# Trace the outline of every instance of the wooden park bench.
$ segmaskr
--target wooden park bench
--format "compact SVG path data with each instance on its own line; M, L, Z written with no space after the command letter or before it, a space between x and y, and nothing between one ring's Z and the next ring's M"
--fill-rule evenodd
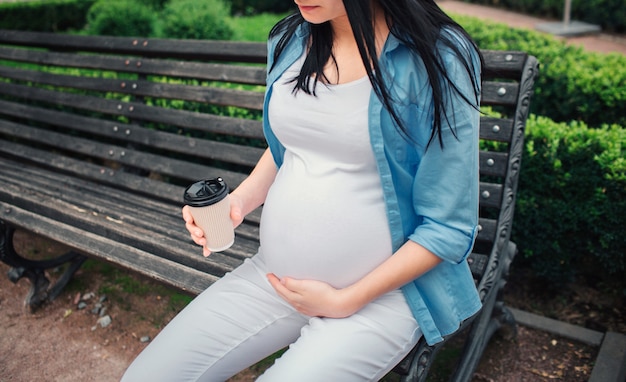
M250 214L236 232L236 242L230 249L204 258L185 230L180 214L184 187L199 179L222 176L233 189L245 178L265 149L260 120L265 77L266 45L259 43L77 36L0 30L0 259L10 266L9 278L14 282L25 276L32 284L26 303L33 309L58 295L87 257L103 260L196 295L257 251L260 209ZM521 52L485 51L486 67L481 102L502 114L502 118L482 117L481 138L488 144L480 155L481 179L481 230L470 262L485 308L468 326L471 332L458 379L470 378L490 336L503 322L514 323L500 296L516 246L509 240L523 146L524 128L537 67L536 59ZM57 258L37 260L15 252L12 237L18 228L64 244L72 251ZM424 377L439 346L429 347L422 341L397 369L411 381ZM65 271L52 286L46 275L46 269L63 267Z

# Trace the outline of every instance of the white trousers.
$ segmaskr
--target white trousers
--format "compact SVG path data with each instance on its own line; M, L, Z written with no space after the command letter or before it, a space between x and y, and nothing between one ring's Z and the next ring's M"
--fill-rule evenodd
M134 361L121 380L125 382L166 381L223 381L288 345L288 350L257 380L273 382L340 381L376 381L388 373L412 348L421 336L421 332L400 290L393 291L372 302L350 317L339 319L311 317L300 314L276 294L267 280L262 260L256 256L222 278L197 297L175 317Z

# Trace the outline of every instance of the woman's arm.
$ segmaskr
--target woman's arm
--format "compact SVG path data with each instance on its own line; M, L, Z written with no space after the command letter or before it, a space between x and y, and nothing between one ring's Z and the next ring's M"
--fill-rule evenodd
M231 205L230 216L233 223L233 227L240 225L246 215L264 203L266 197L270 187L274 180L277 172L277 169L269 149L264 152L264 153L251 173L229 196ZM206 240L204 236L204 232L196 225L190 212L188 206L183 206L182 213L186 227L195 243L203 247L203 255L206 257L212 253L206 248Z
M268 274L268 279L279 295L293 306L301 313L311 316L338 318L350 316L378 297L393 290L397 289L422 275L440 263L442 259L430 252L420 245L408 240L396 253L357 282L343 289L336 289L324 282L312 280L299 280L286 277L280 280L273 274Z
M269 149L266 150L249 176L231 193L231 197L237 199L240 204L239 216L234 221L241 219L258 207L263 204L267 196L268 191L275 179L277 172L277 168Z

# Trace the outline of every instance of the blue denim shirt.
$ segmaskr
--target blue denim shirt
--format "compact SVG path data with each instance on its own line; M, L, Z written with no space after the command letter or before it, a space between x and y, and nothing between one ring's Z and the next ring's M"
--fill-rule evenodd
M479 112L455 94L448 96L448 102L454 104L454 109L442 123L443 150L436 139L426 150L433 122L431 91L423 64L391 33L379 58L394 100L400 101L396 109L411 131L415 143L404 138L393 124L391 116L373 91L369 103L369 133L381 180L394 252L410 239L445 260L434 268L402 288L407 301L428 343L434 344L458 329L461 322L478 311L481 304L470 270L465 260L471 250L477 233L478 217L478 149ZM308 35L306 27L300 27L275 63L273 56L278 38L268 41L268 68L274 67L268 74L264 106L263 129L276 165L281 166L285 149L275 136L269 123L267 110L274 82L303 54ZM441 52L449 76L454 79L457 87L471 100L475 98L472 85L464 67L448 49L442 47ZM459 44L469 52L476 68L475 78L480 78L478 57L461 37L457 37Z

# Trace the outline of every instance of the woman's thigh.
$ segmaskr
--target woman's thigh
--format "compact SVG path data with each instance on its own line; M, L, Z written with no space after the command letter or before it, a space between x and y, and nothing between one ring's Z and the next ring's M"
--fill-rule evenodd
M168 324L154 340L137 358L126 372L122 381L222 381L287 345L295 340L308 319L298 313L276 295L266 279L262 263L255 259L247 261L241 266L215 283L196 298Z
M422 335L401 291L396 290L381 297L350 317L341 319L311 318L308 325L304 326L298 339L280 359L260 377L259 381L279 382L286 381L377 381L389 372L413 347Z

